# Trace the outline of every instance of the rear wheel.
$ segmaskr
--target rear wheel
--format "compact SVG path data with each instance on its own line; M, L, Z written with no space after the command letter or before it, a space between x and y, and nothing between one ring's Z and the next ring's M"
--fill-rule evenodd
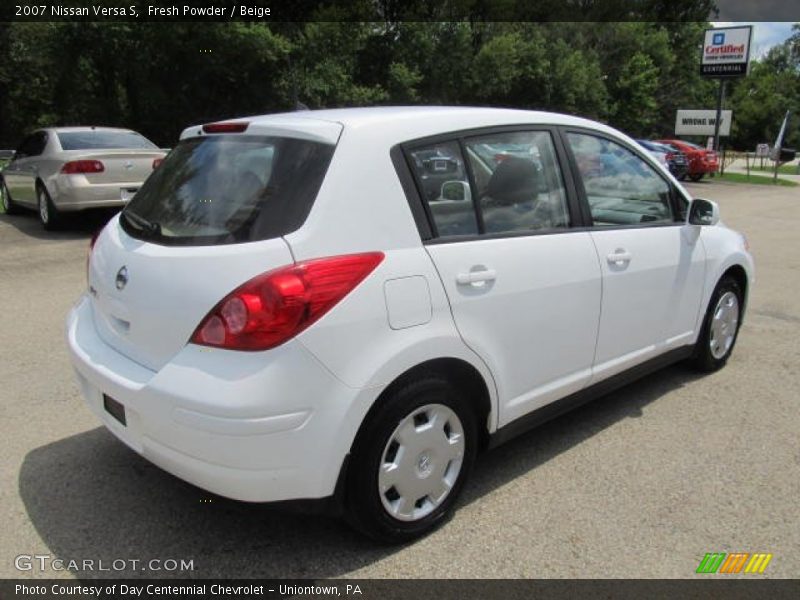
M741 320L742 292L736 280L726 275L721 279L712 295L699 338L697 342L691 362L698 370L709 372L717 370L724 366L731 354L736 341Z
M12 200L4 180L0 180L0 195L2 198L2 206L5 213L10 215L17 214L19 210L16 204Z
M349 522L357 529L377 540L394 543L406 542L426 534L445 520L454 504L471 470L477 448L477 431L474 413L446 380L436 375L420 378L398 389L388 397L365 425L356 441L348 470L346 513Z
M702 179L704 174L702 173L693 173L688 175L689 179L694 182L698 182Z
M37 187L38 211L39 219L44 228L49 231L56 230L61 226L63 219L62 215L56 209L44 185L40 184Z

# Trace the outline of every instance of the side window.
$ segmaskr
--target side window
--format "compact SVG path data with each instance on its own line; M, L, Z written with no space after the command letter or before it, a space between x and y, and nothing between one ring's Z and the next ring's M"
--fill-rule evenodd
M670 205L670 188L668 183L645 161L622 146L607 139L586 134L568 133L567 137L582 178L594 226L605 226L675 222Z
M420 186L423 199L428 205L439 236L472 235L479 233L469 183L459 145L455 140L416 148L409 153L411 163Z
M569 227L570 222L564 185L550 132L521 131L491 134L467 139L465 145L476 186L476 192L485 227L486 233L517 232Z
M23 140L16 152L16 158L22 158L36 156L40 155L46 146L47 136L45 132L36 132Z

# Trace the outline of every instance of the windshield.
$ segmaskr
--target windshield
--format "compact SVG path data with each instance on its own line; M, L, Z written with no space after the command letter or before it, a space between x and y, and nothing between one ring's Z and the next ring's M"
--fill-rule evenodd
M74 131L56 132L63 150L112 149L157 149L156 145L138 133L131 131L115 131L92 130L88 131Z
M146 181L123 211L121 222L129 235L166 244L220 244L256 241L282 236L300 227L308 214L327 170L334 149L333 145L297 139L259 136L221 135L199 137L180 142Z

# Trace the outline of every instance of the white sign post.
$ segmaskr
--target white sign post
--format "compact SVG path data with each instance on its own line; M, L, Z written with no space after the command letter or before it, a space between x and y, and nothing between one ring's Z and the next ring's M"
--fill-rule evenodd
M687 110L679 109L676 114L675 130L675 134L679 136L683 135L688 136L692 135L697 136L713 136L715 132L716 122L716 110L712 109L708 110ZM732 118L732 110L722 111L719 133L720 136L729 136Z

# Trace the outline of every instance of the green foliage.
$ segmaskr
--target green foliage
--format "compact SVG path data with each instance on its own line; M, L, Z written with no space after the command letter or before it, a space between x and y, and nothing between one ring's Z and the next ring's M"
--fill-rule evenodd
M38 126L61 124L119 125L137 129L161 145L171 146L182 129L191 124L235 116L293 110L299 101L311 108L381 104L476 104L560 111L602 120L637 137L672 135L676 109L714 107L716 83L699 76L699 46L711 0L638 0L634 3L497 0L453 0L447 4L423 0L359 0L346 7L309 2L323 21L290 23L138 23L116 22L0 23L0 148L14 147L24 133ZM785 110L791 109L800 121L800 26L795 25L793 38L754 65L749 77L729 82L726 107L734 110L734 128L728 145L753 149L758 142L773 142ZM492 19L525 12L528 18L574 10L574 20L606 18L626 3L640 22L524 22ZM786 144L800 147L800 128L793 126ZM354 15L367 15L376 10L380 20L352 21Z

